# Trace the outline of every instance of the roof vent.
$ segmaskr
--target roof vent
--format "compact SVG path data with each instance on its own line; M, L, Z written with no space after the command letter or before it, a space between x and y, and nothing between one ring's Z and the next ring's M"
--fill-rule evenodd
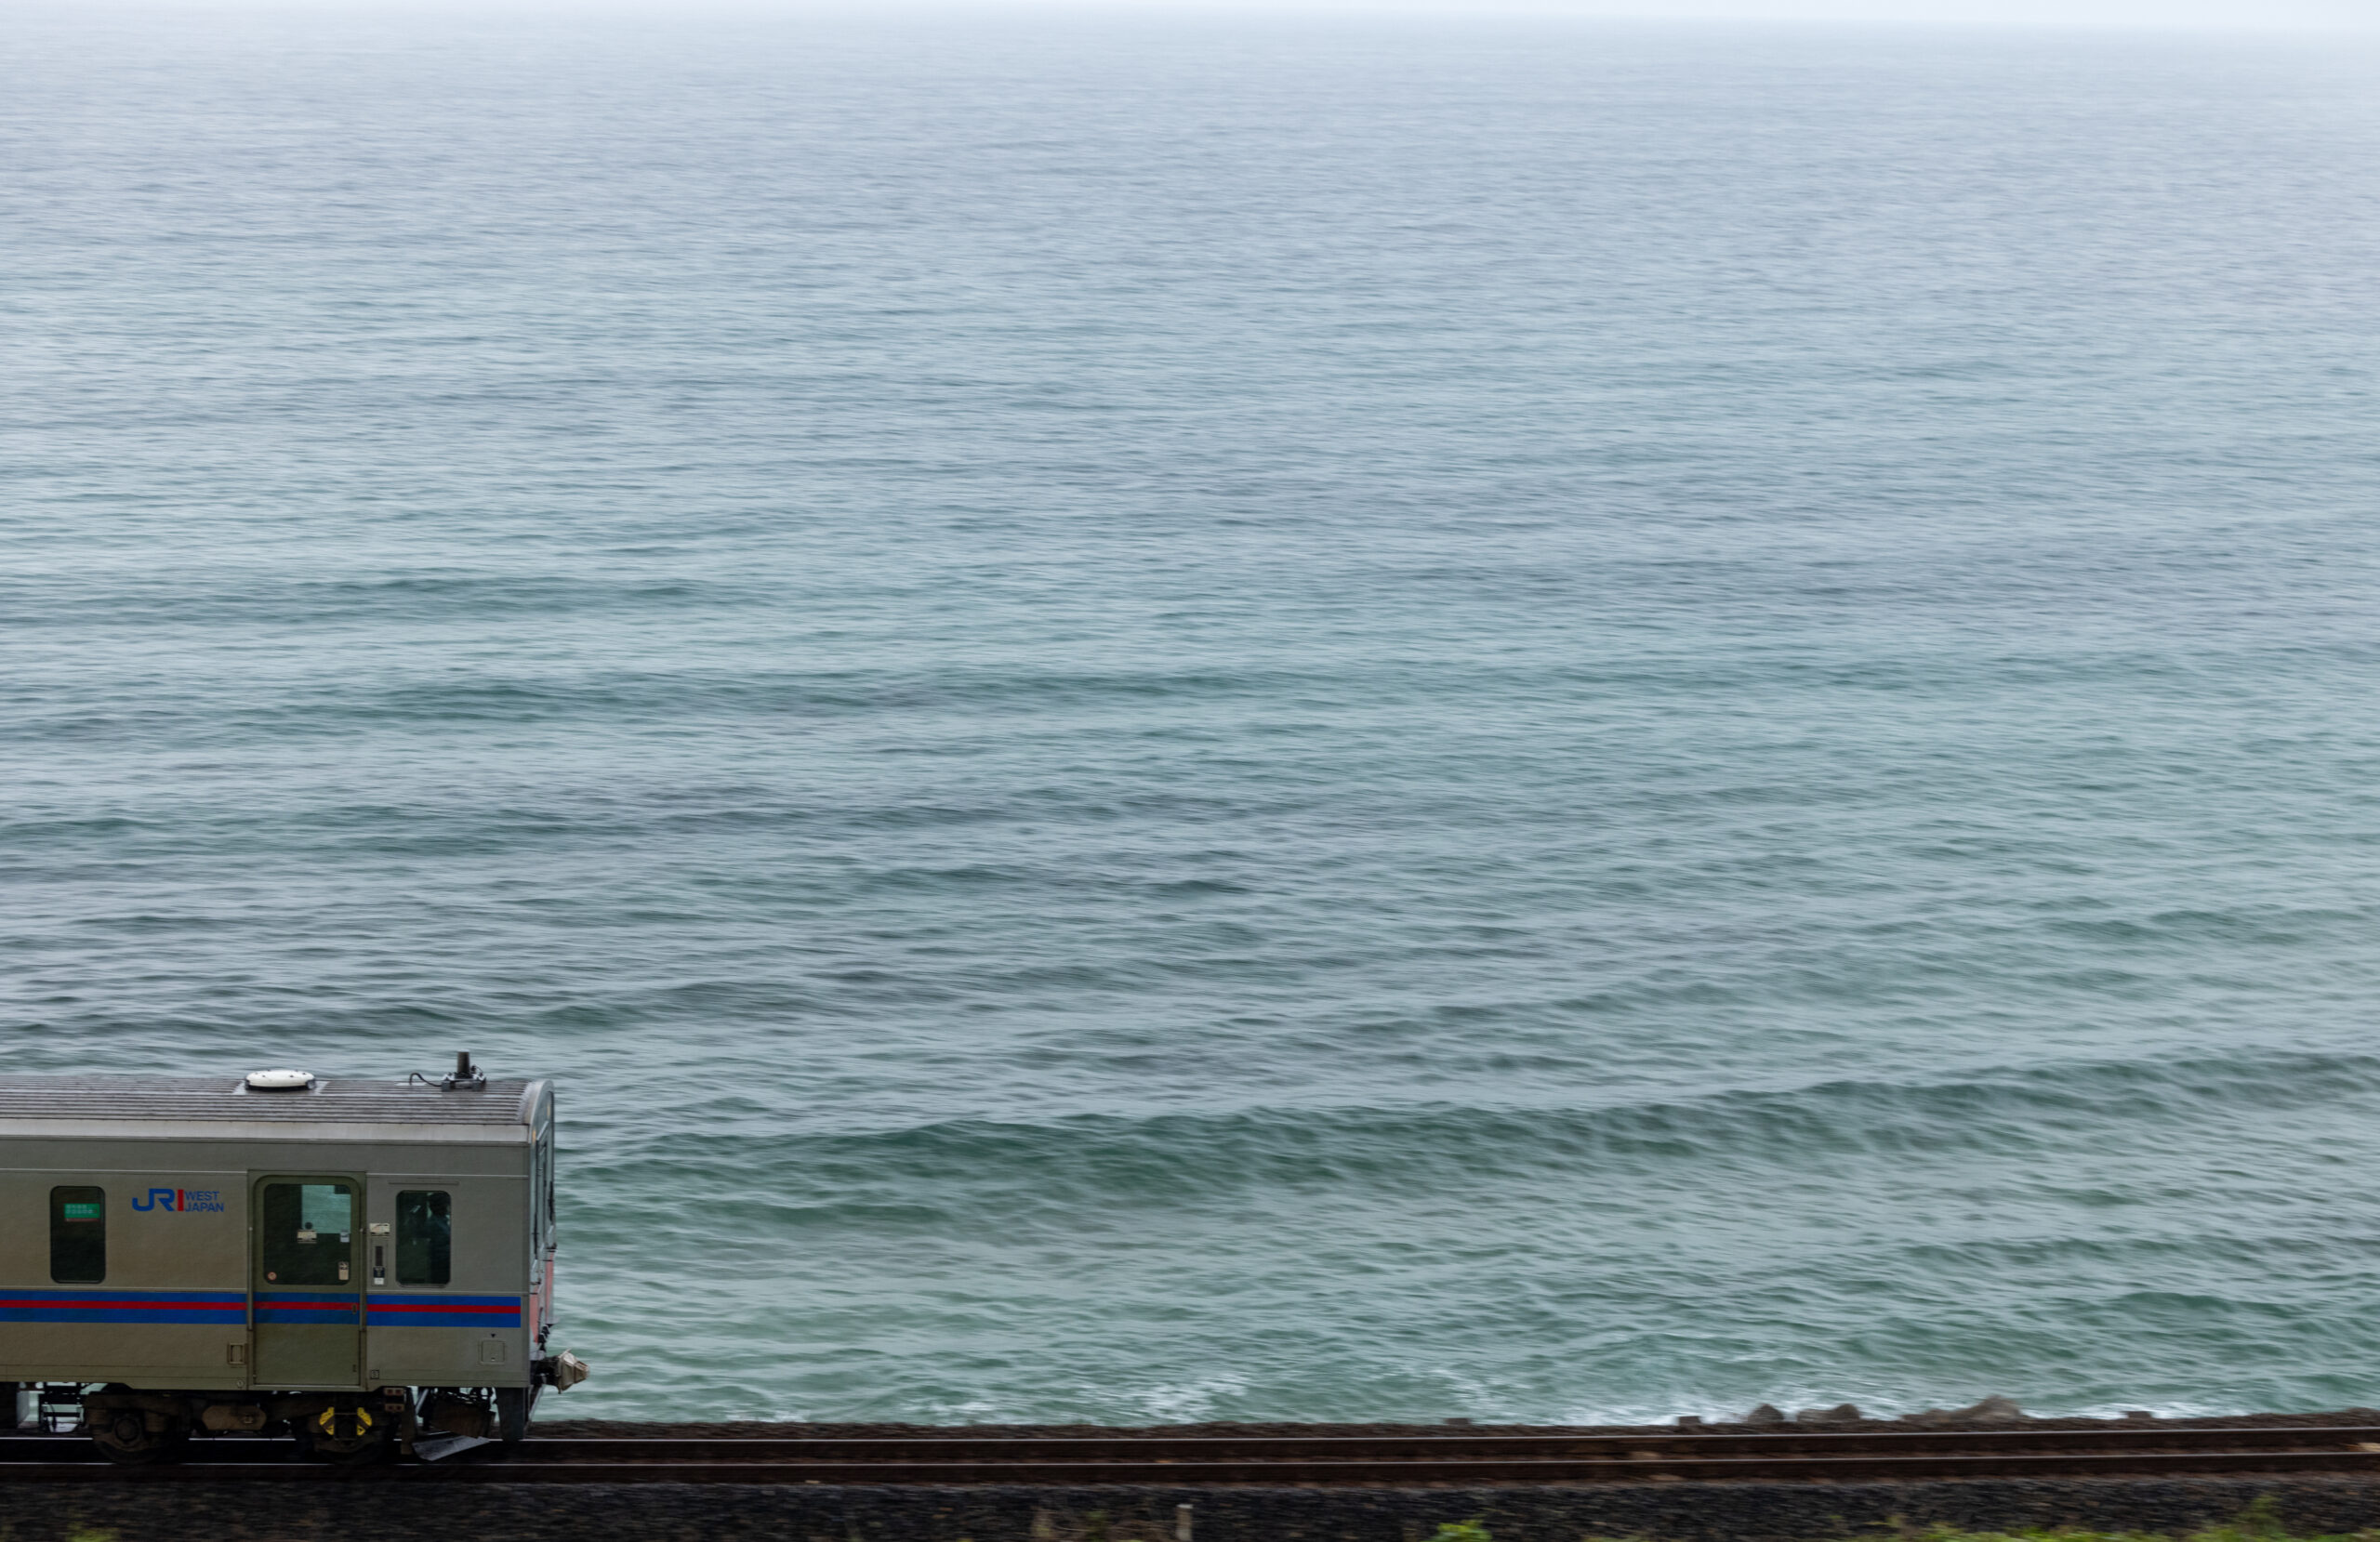
M287 1091L303 1090L311 1087L314 1079L309 1072L291 1069L275 1069L252 1072L244 1080L247 1088L256 1091Z

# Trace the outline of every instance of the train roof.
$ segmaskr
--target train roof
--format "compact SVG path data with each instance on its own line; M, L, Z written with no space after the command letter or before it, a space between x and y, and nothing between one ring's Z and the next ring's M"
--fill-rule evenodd
M145 1075L0 1075L0 1133L63 1132L60 1127L78 1127L77 1133L183 1138L348 1139L473 1141L526 1140L539 1116L550 1084L543 1080L488 1080L479 1086L319 1076L291 1090L256 1090L240 1075L178 1077Z

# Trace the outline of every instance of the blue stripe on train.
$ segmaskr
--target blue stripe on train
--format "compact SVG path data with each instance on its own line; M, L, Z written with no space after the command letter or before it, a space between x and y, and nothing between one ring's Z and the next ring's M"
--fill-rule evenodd
M244 1293L211 1291L35 1290L0 1289L0 1323L171 1324L240 1325L247 1322L247 1298ZM521 1327L523 1299L516 1296L385 1293L370 1298L365 1319L374 1326L473 1327ZM257 1322L276 1325L345 1325L356 1322L359 1301L354 1294L329 1292L270 1292L257 1296Z
M359 1319L359 1298L351 1293L290 1292L268 1292L257 1296L257 1322L267 1325L309 1325L340 1326L355 1325Z
M176 1289L112 1290L94 1288L25 1289L0 1287L0 1301L14 1303L47 1301L115 1303L141 1303L163 1298L197 1303L245 1305L247 1298L245 1292Z
M0 1324L16 1323L41 1324L182 1324L244 1326L248 1322L245 1308L177 1310L173 1309L43 1307L22 1308L0 1305Z
M520 1297L444 1294L377 1293L368 1304L368 1323L377 1326L469 1327L521 1327L522 1303Z
M133 1291L92 1289L0 1289L0 1323L86 1324L172 1324L242 1325L246 1323L246 1298L245 1293L192 1290Z
M353 1305L358 1299L357 1292L258 1292L258 1302L277 1305L320 1304L326 1305Z

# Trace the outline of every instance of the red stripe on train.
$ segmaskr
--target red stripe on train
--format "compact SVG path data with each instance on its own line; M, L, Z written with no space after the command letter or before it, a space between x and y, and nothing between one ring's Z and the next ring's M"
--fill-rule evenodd
M66 1307L76 1311L247 1311L245 1301L187 1301L179 1297L154 1297L138 1301L36 1301L29 1297L0 1296L0 1307Z
M376 1301L369 1304L374 1313L421 1313L483 1315L519 1315L519 1308L515 1306L434 1305L407 1305L387 1304Z

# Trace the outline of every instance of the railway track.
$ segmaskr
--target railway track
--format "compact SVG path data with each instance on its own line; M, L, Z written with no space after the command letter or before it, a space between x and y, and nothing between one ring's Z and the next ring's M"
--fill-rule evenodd
M109 1465L79 1438L0 1437L0 1483L396 1483L1001 1485L1220 1485L1496 1486L1624 1482L1858 1482L2020 1477L2049 1478L2331 1473L2380 1477L2380 1426L2311 1429L2128 1429L1817 1432L1761 1434L1301 1436L803 1439L533 1439L512 1448L486 1444L437 1462L340 1468L298 1461L288 1442L227 1438L195 1443L184 1463L139 1469Z

